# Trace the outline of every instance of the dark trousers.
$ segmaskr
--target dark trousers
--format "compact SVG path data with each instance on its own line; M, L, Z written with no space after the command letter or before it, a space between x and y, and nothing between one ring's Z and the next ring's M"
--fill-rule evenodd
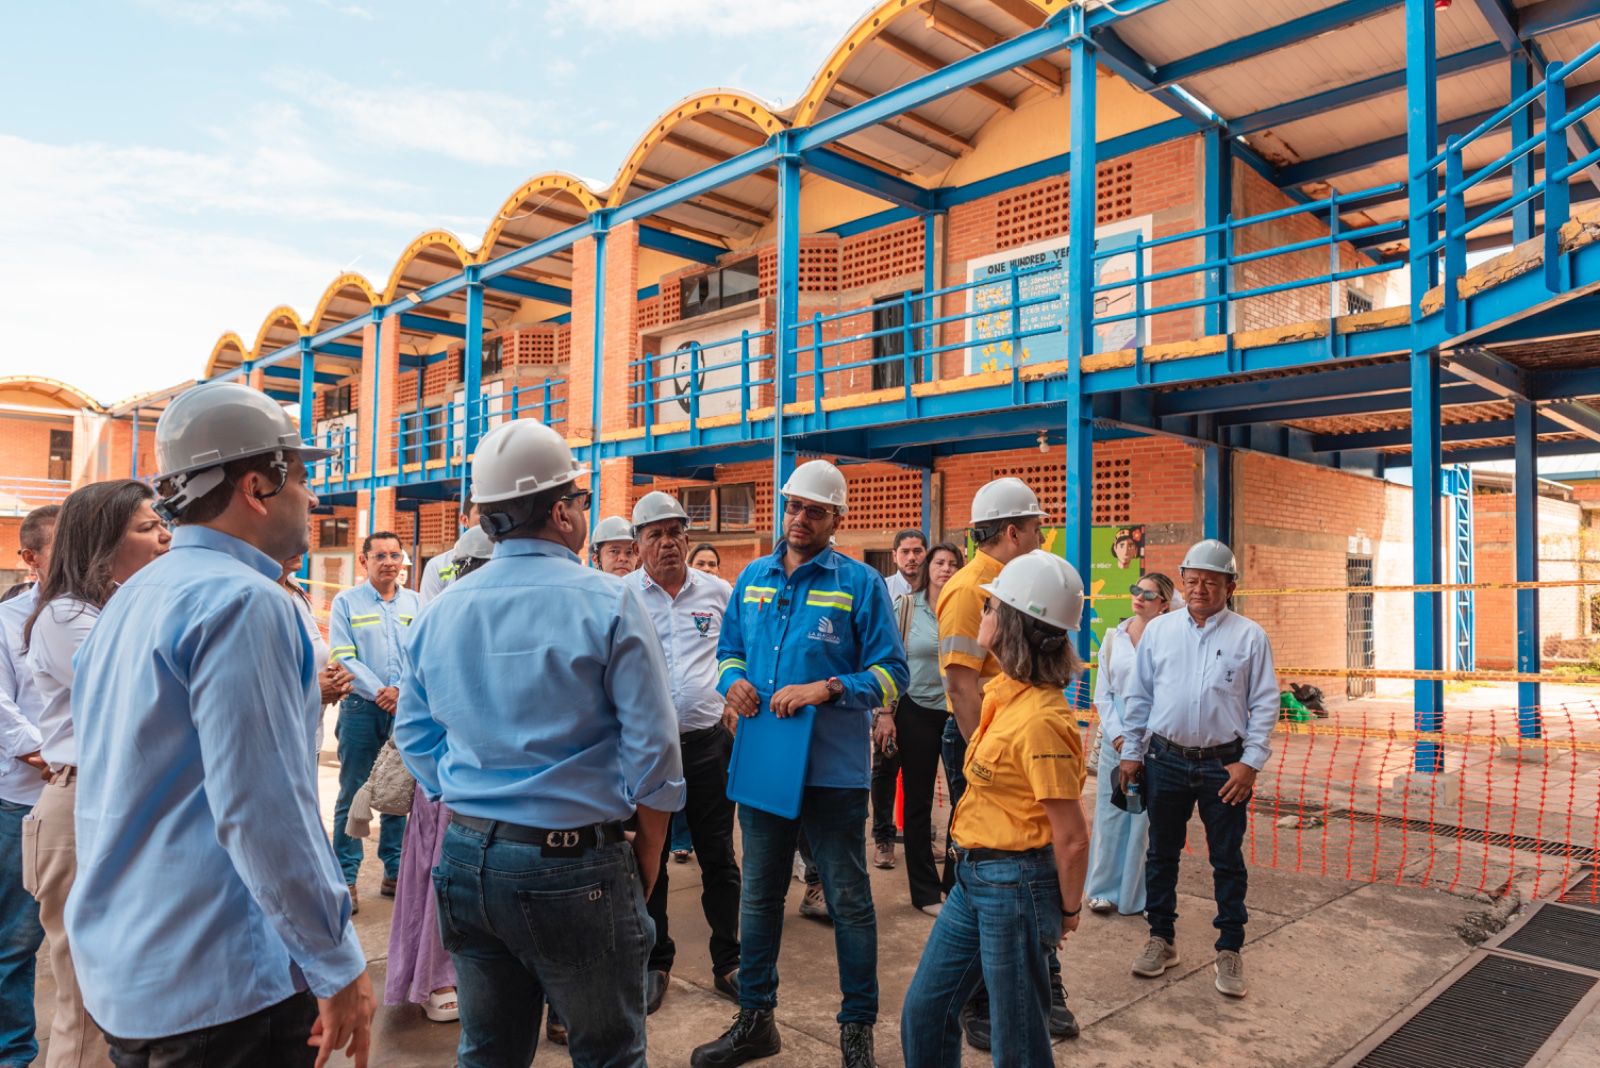
M314 1064L318 1050L306 1044L319 1011L316 1000L309 992L300 992L279 1003L238 1020L169 1037L153 1039L123 1039L107 1034L112 1063L118 1068L307 1068Z
M733 738L720 724L679 736L687 798L684 813L702 878L701 905L710 930L710 956L715 976L736 971L739 965L739 920L741 877L733 846L734 803L728 800L725 788ZM657 934L649 962L649 969L670 972L675 959L675 945L668 932L668 850L662 850L661 870L647 905Z
M1228 776L1223 760L1190 761L1158 739L1152 739L1145 761L1145 792L1150 834L1146 868L1147 918L1152 935L1173 941L1177 916L1177 883L1188 823L1197 804L1205 830L1218 910L1214 924L1219 933L1215 945L1217 950L1241 950L1247 918L1246 902L1248 878L1242 847L1248 820L1248 804L1229 805L1218 794Z
M905 863L912 905L919 908L942 901L941 877L933 861L931 824L934 790L942 754L943 731L949 716L945 710L926 707L902 696L895 717L898 752L894 758L903 781ZM881 799L879 777L875 771L873 782L874 839L880 843L892 839L894 784L892 776L888 778L886 799ZM887 815L891 833L890 839L881 836L878 818L880 811Z
M892 755L887 755L874 744L872 755L872 769L870 787L872 836L875 845L892 844L898 836L895 815L896 788L902 769L902 751L898 747Z

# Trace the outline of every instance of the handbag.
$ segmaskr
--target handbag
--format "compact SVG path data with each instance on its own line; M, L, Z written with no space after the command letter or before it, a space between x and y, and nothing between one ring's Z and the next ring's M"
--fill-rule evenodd
M410 816L415 786L415 780L406 767L392 737L386 740L376 756L367 784L370 789L370 806L373 811L390 816Z

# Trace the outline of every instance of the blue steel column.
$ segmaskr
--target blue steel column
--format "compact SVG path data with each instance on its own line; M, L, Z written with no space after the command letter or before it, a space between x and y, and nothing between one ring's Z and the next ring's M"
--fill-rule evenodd
M369 414L370 422L367 528L362 534L371 533L374 528L377 473L377 444L380 406L379 397L382 386L382 366L381 362L384 309L378 308L372 311L373 329L373 381L372 410Z
M1519 51L1509 56L1510 72L1510 96L1513 100L1531 88L1531 59L1525 51ZM1513 210L1513 242L1520 243L1534 237L1535 215L1535 201L1530 199ZM1513 195L1520 195L1532 186L1534 178L1534 154L1529 152L1512 163ZM1523 143L1533 136L1533 108L1531 104L1513 115L1510 121L1512 145Z
M139 447L141 412L136 407L133 412L133 417L131 437L130 462L130 478L138 479L138 451Z
M924 231L923 294L928 294L938 289L936 253L937 220L944 212L930 212L923 216ZM930 352L936 345L935 338L938 327L925 326L921 332L924 355L922 362L922 381L931 381L934 377L934 357ZM933 298L926 298L922 303L922 322L929 323L936 317Z
M1437 170L1428 163L1438 149L1434 0L1406 0L1408 184L1412 334L1418 337L1422 297L1437 280L1437 255L1418 255L1438 232L1435 212L1426 208L1438 188ZM1414 339L1410 356L1413 517L1413 583L1436 584L1442 582L1440 511L1440 371L1437 350L1419 348ZM1442 599L1438 592L1414 594L1414 667L1420 671L1440 670L1443 666ZM1437 733L1443 729L1443 683L1419 680L1414 683L1415 730ZM1415 771L1429 773L1443 770L1442 750L1438 743L1418 741L1414 756Z
M602 387L604 340L604 320L605 266L609 215L603 211L594 215L594 309L593 332L591 430L590 464L592 472L590 480L592 495L589 517L591 539L601 513L601 475L600 452L602 407Z
M1094 232L1096 213L1096 61L1094 49L1085 32L1083 9L1077 5L1068 10L1074 35L1070 42L1071 114L1069 180L1069 246L1067 260L1066 327L1069 368L1067 398L1064 533L1064 556L1088 583L1091 570L1093 439L1090 398L1086 395L1082 367L1083 358L1093 353ZM1085 624L1078 632L1078 651L1087 661L1091 654L1091 628Z
M465 513L469 502L469 479L470 463L481 434L485 416L482 410L482 344L483 322L483 286L480 280L480 266L474 265L466 267L466 333L463 360L464 430L462 446L462 476L460 482L460 509Z
M1232 450L1222 445L1213 444L1205 447L1203 457L1203 536L1232 544Z
M779 183L777 241L777 294L774 339L774 362L773 461L774 468L773 499L775 513L774 544L783 536L783 505L781 489L795 465L794 450L784 444L783 407L796 397L799 244L801 163L798 154L787 152L789 133L778 134L781 153L777 164ZM820 352L814 352L814 359L821 359Z
M1515 580L1519 582L1533 582L1539 579L1538 556L1539 544L1536 409L1533 403L1525 400L1514 400L1514 475ZM1531 587L1516 592L1517 671L1536 674L1541 668L1540 590ZM1541 686L1537 682L1518 683L1518 730L1522 738L1542 737Z
M1230 143L1223 130L1213 125L1204 132L1204 227L1220 227L1231 214L1231 179L1232 163ZM1204 332L1207 336L1228 333L1228 318L1226 304L1207 304L1204 309ZM1211 267L1204 272L1205 297L1217 297L1226 294L1230 283L1227 266ZM1216 263L1222 260L1227 246L1221 229L1207 234L1204 240L1204 254L1207 262Z
M314 405L315 385L315 356L309 337L302 337L299 341L300 365L298 402L299 406L299 423L302 442L313 442L315 435Z

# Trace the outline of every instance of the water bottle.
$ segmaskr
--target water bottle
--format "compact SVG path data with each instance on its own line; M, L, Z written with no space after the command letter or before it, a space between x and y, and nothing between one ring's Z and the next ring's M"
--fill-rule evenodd
M1131 814L1142 814L1145 810L1145 805L1142 793L1142 782L1135 780L1127 785L1124 789L1125 811Z

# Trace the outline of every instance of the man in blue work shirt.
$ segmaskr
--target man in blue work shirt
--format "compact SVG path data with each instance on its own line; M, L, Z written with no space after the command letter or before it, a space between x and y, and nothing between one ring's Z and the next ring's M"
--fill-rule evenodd
M340 664L353 678L353 692L341 701L336 733L340 769L338 797L334 813L333 844L356 910L360 911L356 883L364 854L363 842L346 834L346 819L354 796L369 778L376 756L391 733L404 664L408 630L421 605L417 593L398 584L405 556L399 536L386 530L367 535L358 558L367 576L367 582L336 594L329 611L330 662ZM394 896L404 831L405 817L386 815L381 816L378 855L383 867L382 896Z
M64 915L83 1000L122 1068L205 1064L308 1068L348 1045L358 1067L365 1065L375 1001L344 888L320 821L311 748L317 683L312 645L292 603L277 584L283 561L307 551L313 496L304 464L329 453L302 447L299 430L278 402L242 384L226 382L197 386L170 402L156 429L162 510L182 523L166 552L118 589L77 654L73 714L79 753L76 811L77 875Z
M434 872L442 939L457 972L461 1029L457 1063L463 1068L529 1064L545 998L566 1022L574 1065L644 1066L647 961L655 937L644 905L656 877L670 813L685 801L676 719L662 650L646 609L631 585L581 563L590 493L573 485L585 475L560 435L535 420L518 420L494 429L479 443L473 463L474 498L497 547L490 561L449 585L416 621L395 729L396 743L422 789L453 813ZM622 822L637 814L637 830L628 842Z
M741 803L744 874L741 914L740 1011L732 1028L716 1040L693 1051L694 1068L721 1068L778 1053L781 1045L773 1017L784 904L799 832L803 829L819 871L834 929L842 996L840 1044L845 1068L873 1068L872 1030L878 1011L876 922L867 871L864 834L870 782L870 710L895 704L908 681L908 666L884 582L876 571L832 549L830 543L846 504L846 482L836 466L818 459L799 466L784 485L784 536L771 555L752 561L735 584L719 642L719 687L735 714L792 716L808 705L816 708L799 818L791 820Z

